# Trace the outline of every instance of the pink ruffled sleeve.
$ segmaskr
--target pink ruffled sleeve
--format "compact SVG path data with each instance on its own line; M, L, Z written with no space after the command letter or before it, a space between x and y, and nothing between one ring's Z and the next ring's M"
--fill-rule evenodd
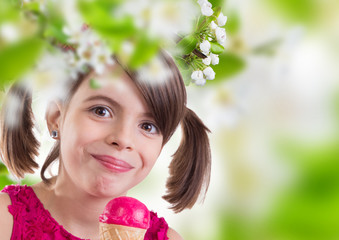
M146 233L144 240L168 240L167 233L168 229L168 225L164 218L158 218L157 214L153 212L150 212L150 226Z
M8 206L8 210L13 216L13 227L11 240L35 240L39 239L48 240L83 240L74 236L68 232L60 225L56 221L44 207L35 194L32 188L27 186L13 185L5 187L1 192L7 193L10 197L12 204Z

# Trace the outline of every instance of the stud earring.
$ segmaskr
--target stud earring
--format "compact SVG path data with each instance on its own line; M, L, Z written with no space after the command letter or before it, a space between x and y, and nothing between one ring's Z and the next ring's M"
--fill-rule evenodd
M51 133L51 137L54 139L56 139L58 136L58 131L57 130L53 130Z

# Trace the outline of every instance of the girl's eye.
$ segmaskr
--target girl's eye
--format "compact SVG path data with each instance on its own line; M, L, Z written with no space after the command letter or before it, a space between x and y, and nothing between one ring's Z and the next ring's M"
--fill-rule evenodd
M110 113L108 109L104 107L99 107L101 106L97 107L96 107L92 109L92 112L96 115L100 117L110 117L111 114Z
M153 134L157 134L159 132L157 128L154 124L148 123L142 123L140 127L145 131L148 133Z

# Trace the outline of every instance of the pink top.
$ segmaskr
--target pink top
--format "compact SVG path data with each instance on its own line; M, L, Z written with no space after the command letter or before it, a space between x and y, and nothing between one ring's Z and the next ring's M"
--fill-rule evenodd
M121 225L138 228L145 229L149 228L150 217L150 213L146 206L143 203L136 199L131 197L124 196L122 197L115 198L108 202L103 212L99 217L99 221L103 223Z
M12 185L6 187L1 191L9 194L12 204L8 206L8 210L13 216L13 227L11 240L19 240L23 239L28 240L34 240L38 239L45 240L53 240L51 239L60 240L64 239L71 240L82 240L82 239L74 236L63 228L63 226L58 224L57 222L44 207L43 205L37 197L32 188L28 186ZM147 231L144 240L168 240L167 235L168 226L164 218L158 218L156 213L150 211L150 226Z

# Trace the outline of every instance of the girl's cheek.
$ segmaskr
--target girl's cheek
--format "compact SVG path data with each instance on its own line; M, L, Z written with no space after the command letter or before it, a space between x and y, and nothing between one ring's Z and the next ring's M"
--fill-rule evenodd
M105 134L109 133L109 129L107 125L98 123L91 121L86 121L81 124L80 131L82 133L80 133L83 138L90 139L101 137L104 137Z
M95 122L91 120L83 114L79 114L81 115L74 116L70 116L69 127L67 125L67 118L65 124L66 128L64 132L65 135L71 139L75 138L79 140L76 141L85 141L85 142L95 137L99 133L102 126L95 124Z

